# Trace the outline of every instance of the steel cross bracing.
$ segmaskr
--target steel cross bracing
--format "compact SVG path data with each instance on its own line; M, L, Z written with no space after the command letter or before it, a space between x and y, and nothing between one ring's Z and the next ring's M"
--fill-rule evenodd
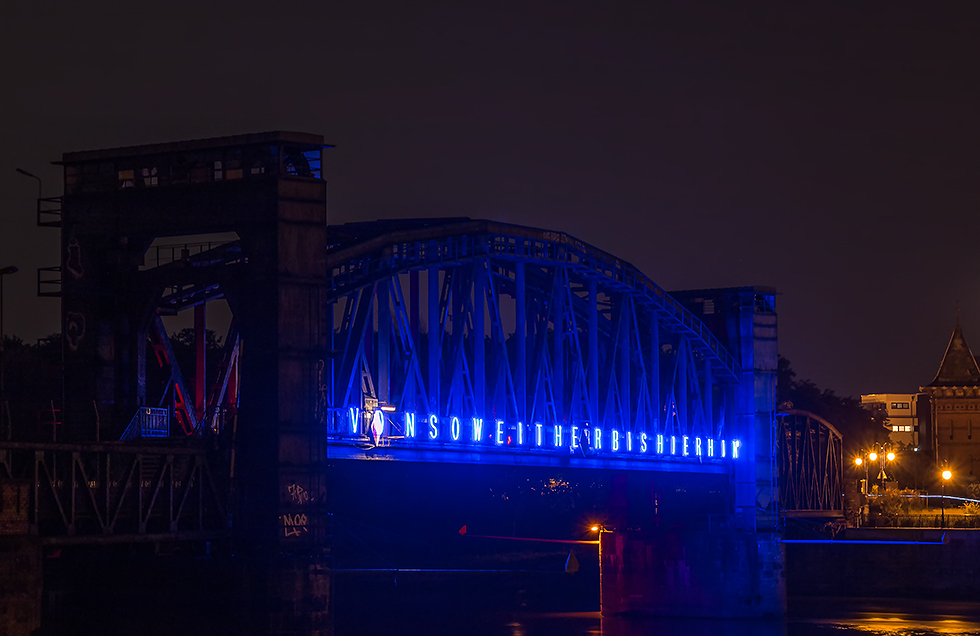
M78 444L39 444L0 442L0 484L25 484L30 489L25 521L28 531L51 543L104 543L172 539L200 539L217 538L228 531L227 502L227 484L217 482L212 472L203 445L168 446L127 444L118 442Z
M788 410L777 414L779 421L777 444L779 456L778 466L779 502L780 508L787 514L804 511L843 511L843 452L841 435L832 424L812 413L799 410Z
M726 418L731 416L729 385L738 381L740 369L731 355L697 318L631 265L561 233L482 221L459 221L385 232L386 223L354 224L356 238L334 246L328 256L331 343L332 355L321 378L331 431L341 431L351 409L380 404L397 411L535 422L616 426L628 431L712 437L724 435Z

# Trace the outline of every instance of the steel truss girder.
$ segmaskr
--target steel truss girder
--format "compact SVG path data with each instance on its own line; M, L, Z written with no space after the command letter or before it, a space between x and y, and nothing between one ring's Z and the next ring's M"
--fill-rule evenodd
M719 377L738 382L739 364L703 323L658 285L630 264L565 234L494 222L467 220L433 227L382 234L352 244L333 248L327 258L330 297L336 299L381 279L409 271L427 269L432 266L454 266L477 257L491 257L498 261L519 261L542 264L561 264L579 273L583 279L597 278L607 290L629 292L642 304L658 315L664 329L687 336L702 357L711 359Z
M585 423L625 430L711 436L724 431L729 391L725 385L738 370L730 356L700 322L629 265L559 234L536 237L495 234L451 234L423 241L373 246L373 250L342 249L332 254L330 301L335 308L330 321L340 323L333 336L336 352L324 398L334 431L343 431L351 411L377 401L403 412L546 423ZM359 256L353 261L338 264L339 255ZM428 288L423 299L420 295L420 277Z
M778 452L778 463L779 505L782 510L793 511L841 511L843 506L843 460L842 437L832 424L812 413L794 409L777 414L779 425L777 438Z
M51 541L100 542L129 541L166 535L186 539L213 537L227 530L226 488L215 483L204 448L145 446L116 443L90 444L35 444L4 442L0 444L0 480L22 480L31 484L27 521L31 532Z

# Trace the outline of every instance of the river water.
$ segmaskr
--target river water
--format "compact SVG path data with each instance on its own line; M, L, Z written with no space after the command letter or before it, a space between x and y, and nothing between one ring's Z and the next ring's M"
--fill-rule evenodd
M338 636L365 634L447 636L461 634L476 636L852 636L896 635L901 636L963 636L980 634L980 604L961 604L933 602L825 599L793 601L790 607L791 616L784 620L716 620L629 618L602 618L598 612L542 613L455 614L451 609L441 612L424 612L411 616L392 616L380 611L369 617L363 616L354 621L342 620L336 625Z

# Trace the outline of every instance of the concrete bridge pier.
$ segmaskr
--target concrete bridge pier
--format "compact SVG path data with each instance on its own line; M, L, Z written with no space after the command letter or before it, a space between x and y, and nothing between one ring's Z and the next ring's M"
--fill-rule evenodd
M732 528L693 531L675 530L646 535L626 532L603 532L600 541L601 594L603 615L609 616L623 613L706 618L752 618L781 617L785 612L785 584L783 570L784 555L778 536L773 533L759 533Z
M0 483L0 634L12 636L28 636L40 627L42 603L42 583L43 577L41 544L37 537L28 535L28 512L30 484L22 479Z
M266 588L268 615L268 634L301 634L313 636L328 636L333 633L333 615L330 609L331 588L332 584L327 557L319 556L294 556L281 558L270 564L270 577Z
M742 442L742 453L754 460L735 463L729 484L730 502L727 514L721 517L691 515L685 522L654 532L603 531L600 538L600 567L602 612L605 617L628 612L661 616L736 618L784 617L786 610L785 558L778 521L776 466L775 379L777 367L777 332L773 290L754 287L719 290L701 290L672 294L714 330L721 341L726 332L728 350L739 353L742 378L730 390L734 393L736 438ZM712 315L704 316L704 299L711 299Z

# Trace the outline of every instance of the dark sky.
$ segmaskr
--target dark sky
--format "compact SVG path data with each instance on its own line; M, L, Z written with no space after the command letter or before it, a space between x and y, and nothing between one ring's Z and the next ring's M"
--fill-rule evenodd
M465 216L494 219L564 231L635 264L666 289L768 284L779 289L780 349L801 376L843 394L913 391L934 377L954 323L957 299L966 336L980 349L980 215L980 3L571 2L567 1L412 2L61 2L15 1L0 3L0 267L15 263L22 272L6 278L6 331L30 340L58 330L57 300L35 298L35 268L58 264L57 230L34 227L36 183L13 172L19 166L44 177L46 196L60 194L60 171L49 163L63 152L279 129L321 133L337 146L326 158L331 223L392 217Z

